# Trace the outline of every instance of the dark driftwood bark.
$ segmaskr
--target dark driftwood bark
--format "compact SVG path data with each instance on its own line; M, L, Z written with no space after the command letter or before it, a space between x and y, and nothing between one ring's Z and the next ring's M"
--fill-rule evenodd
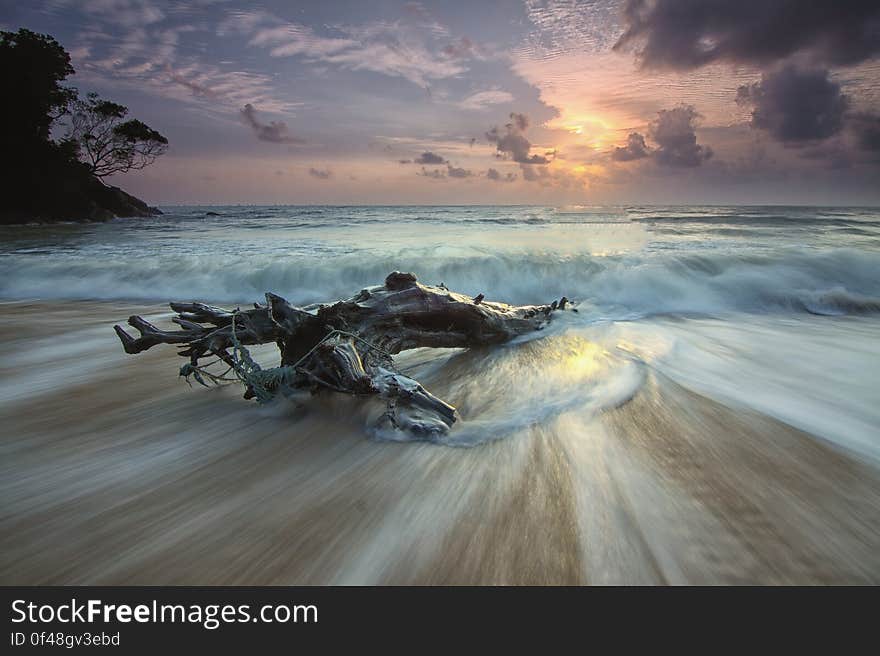
M285 382L269 392L282 393L282 387L315 391L326 389L349 394L376 395L386 400L387 409L381 421L391 427L425 438L448 430L457 419L456 408L426 391L418 382L396 371L392 356L402 351L420 347L471 347L498 344L545 326L554 311L566 309L567 299L541 306L512 306L452 292L444 287L421 285L411 273L392 272L381 286L366 288L352 298L331 304L297 308L276 294L266 293L266 304L234 312L198 303L170 303L178 316L172 319L182 330L164 331L135 315L127 322L141 334L135 339L119 325L114 327L127 353L137 354L159 343L180 345L180 355L190 358L191 371L198 371L200 357L215 357L236 368L235 340L242 346L275 342L280 350ZM248 387L244 398L252 398L256 392Z

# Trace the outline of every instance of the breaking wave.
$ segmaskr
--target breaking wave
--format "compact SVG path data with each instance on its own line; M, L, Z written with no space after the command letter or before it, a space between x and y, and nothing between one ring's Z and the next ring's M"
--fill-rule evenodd
M715 314L729 312L797 311L818 314L851 314L880 312L880 253L847 249L818 250L732 251L681 254L645 253L605 256L528 253L464 249L452 253L435 249L410 250L381 254L370 252L334 253L321 257L217 253L134 256L115 252L97 257L39 252L8 254L0 258L0 296L13 299L32 298L158 300L198 298L218 302L248 302L261 299L265 291L274 291L299 304L346 297L364 286L380 283L391 270L413 270L424 283L444 283L452 289L515 303L542 302L565 295L582 303L583 311L612 319L667 314Z

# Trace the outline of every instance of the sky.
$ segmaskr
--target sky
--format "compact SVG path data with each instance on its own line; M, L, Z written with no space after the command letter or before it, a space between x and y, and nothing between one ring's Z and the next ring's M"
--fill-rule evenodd
M395 0L322 2L203 0L165 2L157 0L0 0L0 30L29 29L54 36L70 53L75 72L70 84L123 104L170 140L169 152L149 168L109 180L153 204L694 204L777 204L880 205L880 2L847 0L536 0L409 2Z

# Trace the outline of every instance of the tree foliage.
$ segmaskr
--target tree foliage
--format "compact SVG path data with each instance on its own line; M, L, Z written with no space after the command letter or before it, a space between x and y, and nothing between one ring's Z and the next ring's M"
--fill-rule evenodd
M94 175L101 178L111 175L144 168L167 150L168 140L162 135L137 119L124 120L128 112L125 106L102 99L95 93L90 93L84 98L71 102L69 139L78 145L81 159L87 164Z
M120 197L128 204L131 198L102 184L98 178L111 174L142 168L150 163L167 148L167 139L141 122L127 118L127 107L100 99L93 93L80 100L77 90L63 84L74 72L69 55L54 38L25 29L14 31L0 31L0 88L4 89L4 98L0 105L0 119L4 128L0 134L0 148L11 164L0 178L0 223L34 219L104 218L132 210L117 203ZM69 129L68 137L58 140L52 138L61 118Z
M166 151L168 142L165 137L139 120L126 118L128 110L125 106L103 99L93 92L81 99L75 89L63 86L62 82L75 72L70 62L70 56L54 38L22 28L16 32L0 31L0 83L9 94L0 105L0 115L6 128L3 137L9 150L15 151L26 160L31 158L38 169L40 159L73 160L78 156L94 175L100 177L144 168ZM52 127L62 117L66 118L69 128L66 138L58 143L52 140Z
M74 72L69 55L52 36L38 34L26 29L21 29L17 32L0 31L0 82L7 95L0 107L7 137L19 142L34 141L48 141L53 122L65 112L68 105L76 96L76 91L60 84Z

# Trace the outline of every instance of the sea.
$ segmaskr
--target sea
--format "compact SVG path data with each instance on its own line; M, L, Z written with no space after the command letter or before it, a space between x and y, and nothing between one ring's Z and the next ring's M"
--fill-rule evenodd
M218 463L230 482L223 491L203 489L202 513L231 495L240 501L222 521L242 523L246 508L274 551L251 535L242 549L269 558L265 568L216 560L188 578L185 564L206 554L188 527L158 520L168 539L137 553L132 543L116 570L99 570L94 560L70 552L79 569L66 570L14 543L7 548L31 564L20 577L5 570L4 582L841 582L880 579L880 207L595 206L243 206L162 206L162 216L88 224L0 226L0 319L5 330L0 405L19 432L6 449L6 496L14 518L59 511L65 495L99 495L81 476L101 476L70 446L80 439L104 459L105 470L143 496L161 482L155 459L201 469L215 447L250 470L246 485ZM136 312L161 325L172 316L164 303L197 300L234 308L261 301L268 290L300 305L348 298L396 270L413 272L421 282L513 304L548 303L566 295L578 311L559 313L545 330L493 349L420 349L397 356L397 366L459 409L461 421L435 444L416 444L403 434L390 441L370 428L376 412L367 402L320 398L299 408L262 408L226 392L190 388L175 379L180 362L171 347L125 357L111 327ZM66 399L106 419L106 425L70 435ZM257 508L283 490L302 515L278 508L273 522ZM85 540L61 514L51 540ZM288 530L292 523L338 551L326 553ZM114 459L118 435L139 441L125 460ZM308 552L297 567L278 552L284 542ZM39 460L48 439L59 451L63 468ZM357 491L347 498L317 482L321 476ZM135 541L140 530L119 523L115 529ZM273 492L260 487L253 469L275 485ZM298 464L280 471L279 452ZM175 544L191 555L167 559ZM341 513L332 523L315 509ZM191 483L179 482L181 495L192 495ZM164 450L151 455L147 436ZM335 501L316 497L315 484ZM479 522L498 523L482 533Z

